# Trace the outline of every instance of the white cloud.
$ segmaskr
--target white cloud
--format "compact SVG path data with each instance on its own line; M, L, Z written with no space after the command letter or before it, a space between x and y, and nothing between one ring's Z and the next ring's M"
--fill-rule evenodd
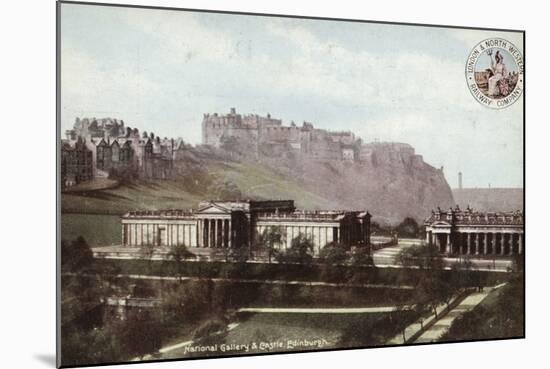
M141 112L147 109L147 101L150 95L159 93L160 86L148 78L147 74L137 69L133 69L126 65L121 65L106 69L92 56L71 45L62 44L61 61L62 68L61 75L61 85L62 123L65 128L70 126L76 116L109 116L127 119L140 119Z
M120 13L120 19L131 27L145 33L154 38L161 53L159 57L163 62L176 64L180 64L192 60L200 62L225 62L236 56L236 43L217 29L213 29L201 24L194 13L144 9L130 9L125 13Z

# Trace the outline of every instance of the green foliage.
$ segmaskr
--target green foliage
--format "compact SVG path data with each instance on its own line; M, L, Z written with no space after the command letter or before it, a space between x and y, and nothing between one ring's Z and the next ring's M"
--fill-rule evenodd
M399 237L410 238L415 238L419 235L420 228L417 222L414 218L410 217L406 217L396 228L396 231Z
M285 250L280 252L276 255L277 259L280 263L297 263L305 265L311 264L313 257L313 252L314 248L313 241L301 233L291 241L291 247Z
M164 316L167 322L178 323L187 323L195 321L208 311L209 305L208 287L206 281L190 281L185 283L176 285L166 289L163 293L161 307Z
M75 240L69 243L63 239L61 243L61 254L62 272L68 272L79 273L87 271L92 267L93 261L93 253L86 241L82 236L78 236Z
M374 261L371 254L370 249L367 247L358 247L353 250L353 251L351 255L351 264L354 266L369 266L373 267L374 265Z
M321 267L320 279L329 282L342 282L345 278L343 271L339 266L347 263L348 259L348 254L346 253L345 246L341 244L332 242L326 245L321 249L318 261L322 264Z
M168 254L173 260L179 263L187 259L195 258L197 256L196 255L189 251L187 247L183 244L181 245L177 245L171 246L170 250Z
M262 233L258 235L256 243L258 248L266 250L268 257L268 262L271 263L272 257L278 255L278 247L285 242L285 235L280 226L271 226L264 229Z
M121 354L122 348L119 335L117 336L115 331L108 326L98 329L84 330L66 326L62 328L61 340L62 346L62 365L67 366L113 362L128 359Z
M444 302L448 304L453 295L457 291L457 287L453 285L453 280L445 273L443 260L436 246L425 244L408 247L404 249L395 257L395 262L407 267L416 267L420 269L420 275L416 287L416 300L420 308L430 306L434 311L439 304Z
M331 242L324 246L321 250L319 254L319 261L325 264L329 265L333 265L344 264L348 260L348 256L345 245L340 244L335 242Z
M392 227L390 226L383 226L376 222L371 222L371 235L382 236L393 236L394 231Z
M472 287L477 287L481 285L480 277L479 273L475 272L472 261L467 258L458 261L452 265L451 270L450 280L451 288L457 290Z
M187 259L194 258L197 256L189 251L187 247L183 244L181 245L175 245L171 247L168 256L172 258L176 262L177 268L177 274L178 278L181 278L183 274L183 261Z
M246 245L241 245L243 246L229 248L229 260L240 264L245 263L249 258L250 254L249 249Z
M443 269L443 261L438 249L436 246L427 244L421 244L402 249L395 258L395 263L408 267L413 266L423 270L439 270Z
M134 314L130 314L128 319L119 327L118 333L124 348L124 352L131 358L137 357L141 358L147 354L151 354L159 350L162 345L162 327L160 319L153 310L143 310Z
M520 337L524 335L524 310L523 305L524 299L523 280L521 276L512 280L506 285L492 292L477 306L472 310L465 313L455 320L449 330L441 340L444 341L459 341L477 339L487 339Z

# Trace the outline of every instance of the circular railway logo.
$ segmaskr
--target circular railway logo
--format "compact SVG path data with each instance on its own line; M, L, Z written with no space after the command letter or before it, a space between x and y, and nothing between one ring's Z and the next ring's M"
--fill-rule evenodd
M480 42L473 48L468 57L465 70L468 87L473 96L480 104L493 109L500 109L508 107L518 100L523 92L524 80L524 65L523 56L517 47L507 40L499 38L490 38Z

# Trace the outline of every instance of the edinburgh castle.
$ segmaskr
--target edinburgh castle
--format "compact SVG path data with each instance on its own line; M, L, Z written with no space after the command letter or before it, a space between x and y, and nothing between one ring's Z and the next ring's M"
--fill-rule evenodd
M416 155L413 147L404 143L365 143L352 132L346 131L330 131L317 128L311 123L304 121L300 127L293 122L288 126L284 126L281 120L273 118L268 113L266 117L255 115L242 115L236 112L236 108L231 108L229 113L224 115L214 114L204 114L202 125L202 144L259 156L280 157L292 155L325 161L369 161L375 165L396 160L402 160L412 166L423 166L422 156Z
M255 159L264 158L296 159L320 162L345 163L359 163L374 167L402 166L408 170L424 170L426 165L421 155L416 155L413 147L405 143L379 142L365 143L351 131L332 131L316 128L312 123L304 122L300 126L292 122L286 127L281 120L273 118L269 113L265 116L238 114L235 108L231 108L229 114L204 114L202 125L202 144L195 147L185 143L181 138L177 139L157 136L153 133L141 132L136 128L129 127L121 120L110 118L76 118L72 129L65 131L66 139L62 141L62 155L61 164L64 186L71 186L97 177L167 179L174 178L177 166L199 150L203 150L207 153L228 153L243 158Z

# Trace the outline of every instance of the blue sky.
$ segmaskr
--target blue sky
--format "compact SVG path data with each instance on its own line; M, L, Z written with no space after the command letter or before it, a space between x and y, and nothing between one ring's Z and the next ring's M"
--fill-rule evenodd
M309 121L321 128L353 131L367 142L376 140L407 142L429 163L437 167L444 166L446 177L452 187L456 185L458 171L463 171L465 187L521 187L523 170L522 100L503 110L491 110L477 103L468 90L464 74L465 63L469 52L477 42L490 37L506 38L522 50L522 35L517 33L327 21L110 7L62 3L61 16L61 130L70 129L76 116L115 117L140 130L152 131L161 136L180 137L191 143L200 143L202 113L227 112L231 106L243 113L271 114L287 123Z

